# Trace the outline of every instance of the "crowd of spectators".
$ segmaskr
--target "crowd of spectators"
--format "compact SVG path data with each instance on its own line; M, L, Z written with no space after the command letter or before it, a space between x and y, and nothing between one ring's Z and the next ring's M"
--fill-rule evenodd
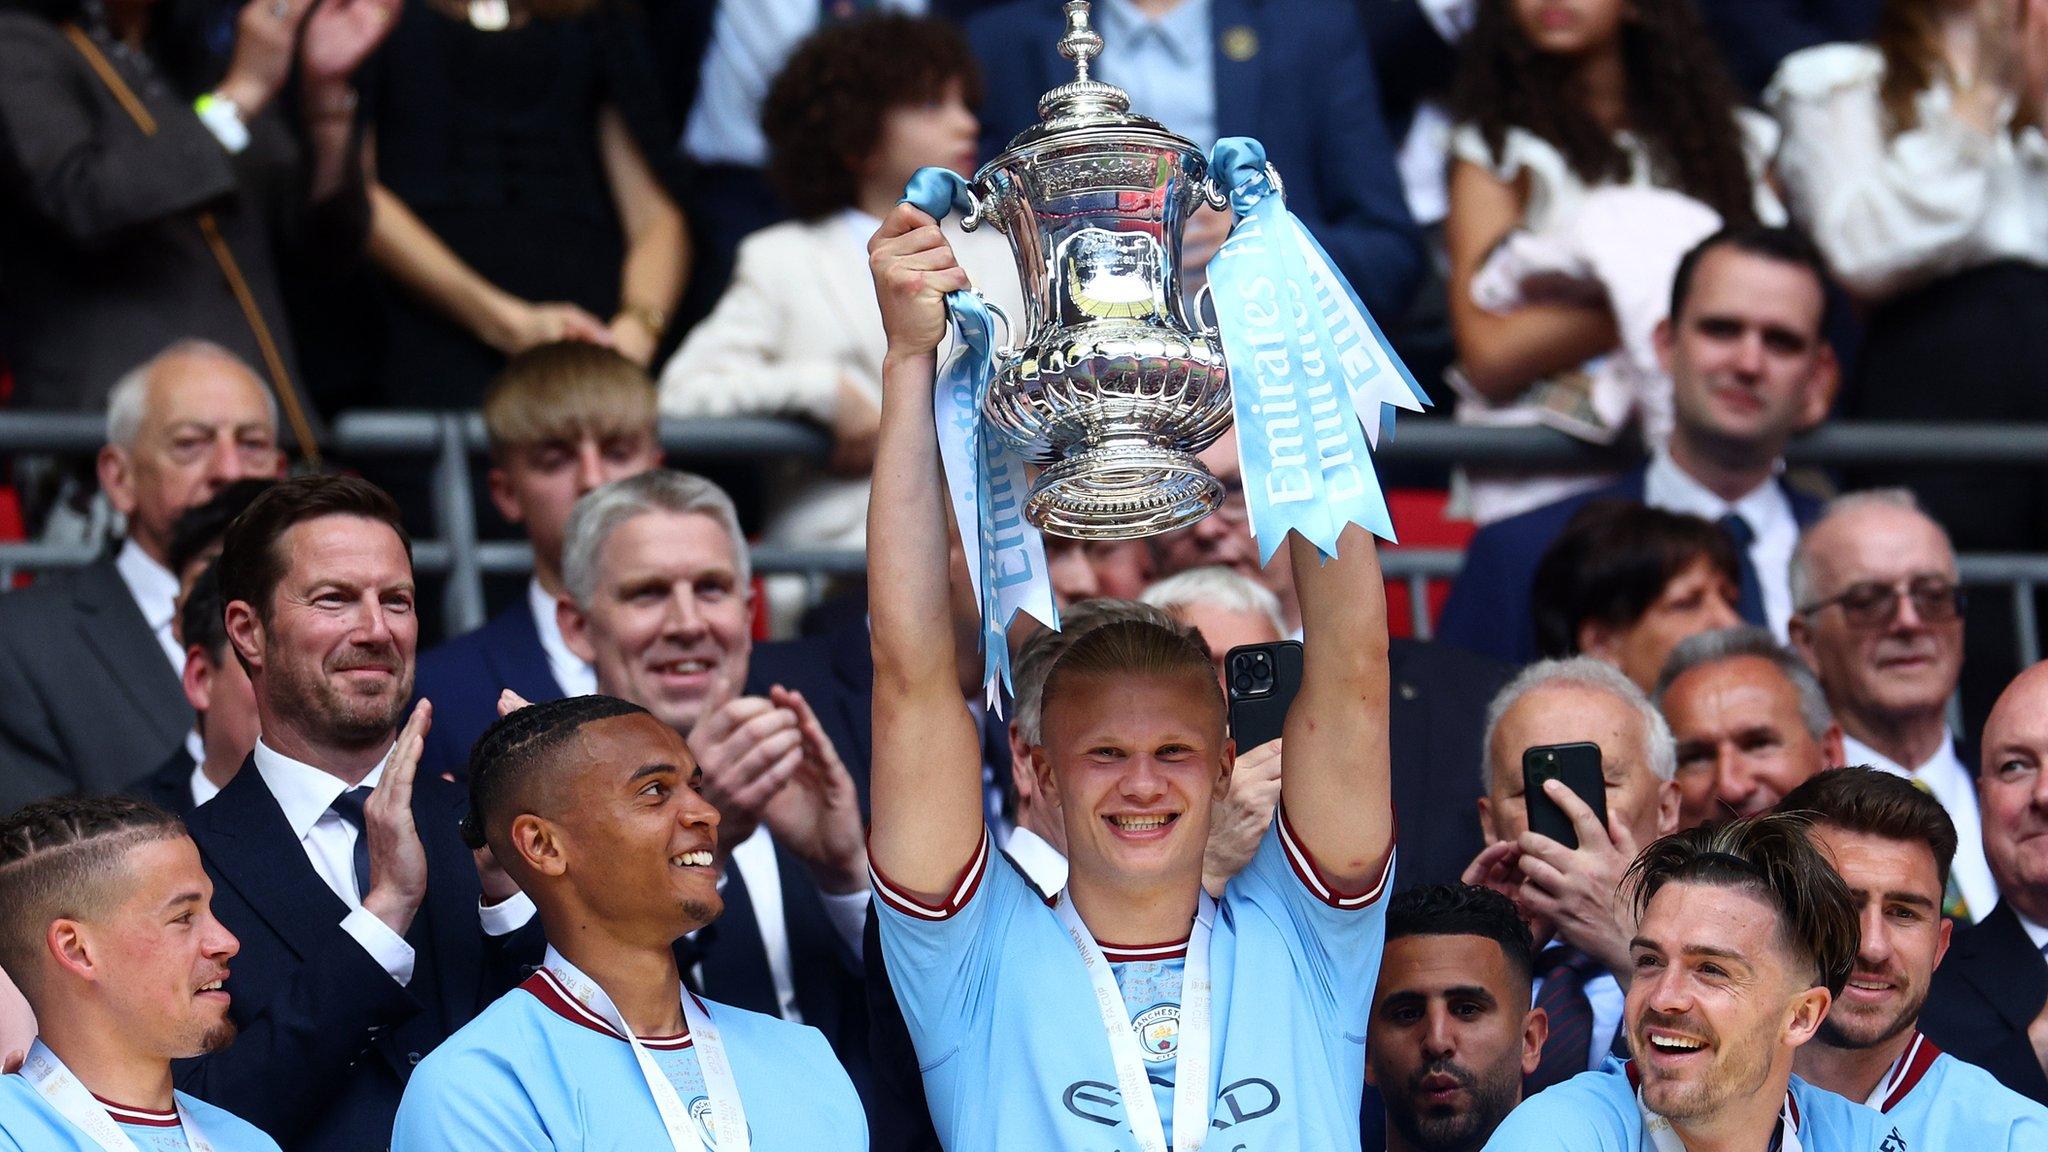
M750 547L862 548L881 421L885 337L867 243L920 167L971 173L1035 120L1037 96L1072 76L1051 0L0 0L0 412L103 416L106 443L91 460L22 452L0 482L31 536L98 547L93 563L0 592L0 813L52 796L130 792L186 819L233 934L235 1046L178 1065L178 1085L299 1149L382 1147L412 1068L506 988L537 951L533 903L456 829L477 737L517 705L599 693L637 704L684 738L716 813L725 914L676 945L686 981L709 998L818 1028L863 1097L877 1148L936 1149L914 1051L882 967L866 857L875 665L860 581L818 587L755 573ZM1365 1148L1478 1150L1521 1102L1633 1051L1631 983L1676 906L1655 892L1731 859L1835 863L1851 900L1917 908L1925 923L1867 914L1847 987L1796 1059L1801 1080L1862 1102L1922 1040L2048 1105L2048 669L2021 667L2014 637L2030 606L1964 592L1958 552L2048 553L2048 469L1910 465L1788 471L1788 445L1831 420L2048 423L2048 0L1096 0L1100 77L1201 149L1238 134L1263 140L1288 199L1455 422L1550 428L1613 449L1619 472L1529 472L1475 457L1415 481L1444 518L1476 526L1430 639L1393 638L1388 719L1398 872L1366 1061ZM982 696L979 621L956 540L949 621L995 846L1049 899L1067 880L1065 833L1035 752L1050 665L1081 635L1130 621L1195 633L1222 679L1230 649L1303 637L1288 548L1259 563L1233 436L1202 454L1226 496L1205 522L1143 542L1047 541L1065 631L1013 634L1014 687L1001 711ZM427 476L387 461L323 460L325 430L352 408L480 411L490 444L482 507L534 560L481 629L443 636L422 603L408 529ZM657 421L743 415L805 420L828 434L830 456L705 475L663 455ZM1218 892L1272 826L1285 764L1280 741L1240 750L1203 862ZM1532 832L1524 752L1565 743L1597 747L1605 812L1554 786L1577 842ZM1013 320L1027 313L1007 242L943 226L972 283ZM1199 280L1230 219L1204 208L1187 223L1184 274ZM0 984L0 1057L26 1048L28 1006ZM418 759L409 812L381 783L395 745ZM1782 811L1810 814L1809 848L1771 840Z

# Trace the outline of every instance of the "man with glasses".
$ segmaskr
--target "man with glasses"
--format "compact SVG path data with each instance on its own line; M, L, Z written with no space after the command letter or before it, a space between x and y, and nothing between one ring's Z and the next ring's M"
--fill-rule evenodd
M1959 846L1945 896L1944 912L1981 921L1998 901L1998 889L1984 854L1975 781L1948 727L1946 708L1957 687L1963 661L1963 605L1955 554L1944 529L1922 511L1905 489L1883 489L1851 494L1834 500L1801 539L1792 557L1790 579L1796 610L1790 626L1791 642L1815 669L1844 735L1844 764L1870 766L1907 777L1940 800L1957 827Z

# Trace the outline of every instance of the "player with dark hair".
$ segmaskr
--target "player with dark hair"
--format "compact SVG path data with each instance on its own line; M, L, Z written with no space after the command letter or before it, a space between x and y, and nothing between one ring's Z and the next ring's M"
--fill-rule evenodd
M1375 545L1361 528L1347 528L1328 562L1298 535L1288 539L1305 627L1304 673L1283 731L1287 757L1278 813L1251 860L1212 901L1201 885L1213 801L1228 784L1234 759L1220 686L1200 641L1146 622L1104 624L1080 637L1054 663L1042 689L1040 737L1032 751L1038 780L1060 808L1071 870L1065 890L1049 905L993 848L982 818L979 736L962 698L948 606L948 514L931 403L946 293L968 282L933 219L903 204L869 244L887 337L882 428L867 532L875 677L871 859L885 959L921 1062L936 1130L951 1149L1135 1147L1155 1152L1216 1142L1262 1148L1357 1149L1366 1026L1383 938L1384 894L1392 871L1386 607Z
M1634 862L1622 887L1640 923L1630 946L1634 973L1627 992L1624 1024L1635 1059L1622 1070L1590 1071L1538 1094L1512 1113L1487 1147L1501 1152L1607 1152L1725 1148L1814 1152L1906 1152L1908 1145L1885 1116L1794 1077L1794 1055L1816 1035L1854 968L1857 943L1856 909L1844 883L1809 839L1805 819L1773 814L1679 832L1654 842Z
M41 1031L18 1075L0 1077L0 1150L20 1152L277 1152L276 1143L248 1123L173 1088L171 1061L225 1048L236 1036L222 984L240 944L210 912L212 888L196 849L177 817L137 799L57 798L28 806L0 820L0 961L33 1007Z
M1386 1143L1389 1152L1478 1152L1522 1097L1522 1080L1537 1068L1549 1026L1544 1010L1530 1007L1536 955L1530 935L1511 900L1496 891L1469 885L1437 884L1397 893L1387 909L1387 938L1367 1048L1367 1080L1380 1090L1387 1116Z
M411 1079L397 1117L393 1152L491 1152L569 1148L753 1149L829 1152L867 1148L867 1127L851 1082L816 1029L702 999L685 988L673 945L710 922L723 910L715 851L719 813L696 790L702 776L680 734L640 706L607 696L580 696L518 708L484 731L468 768L471 810L463 829L472 846L486 846L535 903L550 945L543 967L425 1058Z
M1954 825L1940 802L1906 778L1868 767L1849 767L1817 774L1785 796L1779 810L1811 819L1810 835L1845 881L1859 913L1860 944L1849 980L1813 1042L1798 1052L1796 1071L1809 1082L1880 1110L1898 1124L1913 1148L1955 1148L1980 1152L2048 1148L2048 1109L2000 1084L1989 1072L1940 1051L1916 1027L1936 970L1948 948L1954 923L1942 914L1943 897L1958 841Z

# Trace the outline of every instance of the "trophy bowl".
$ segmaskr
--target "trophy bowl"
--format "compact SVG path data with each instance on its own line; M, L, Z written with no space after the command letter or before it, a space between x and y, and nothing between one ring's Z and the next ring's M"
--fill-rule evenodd
M975 206L962 225L970 229L987 220L1010 240L1026 305L1021 343L1000 350L981 414L988 427L1041 469L1025 505L1026 518L1045 532L1079 539L1114 540L1154 535L1194 523L1221 505L1222 487L1196 459L1231 423L1230 378L1216 328L1201 322L1182 291L1181 235L1190 214L1205 202L1222 209L1228 201L1208 180L1207 161L1191 142L1130 111L1123 91L1087 77L1102 40L1089 28L1087 0L1069 0L1061 52L1076 61L1077 79L1040 98L1040 123L1020 134L972 182Z

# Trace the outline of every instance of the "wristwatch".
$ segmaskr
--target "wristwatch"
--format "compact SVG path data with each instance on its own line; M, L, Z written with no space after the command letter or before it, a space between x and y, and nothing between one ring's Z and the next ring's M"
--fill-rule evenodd
M627 303L621 306L617 315L633 319L638 323L654 338L659 340L665 332L666 318L664 311L651 305Z
M202 123L230 154L239 154L249 145L250 135L241 110L235 101L216 92L208 92L195 99L193 108Z

